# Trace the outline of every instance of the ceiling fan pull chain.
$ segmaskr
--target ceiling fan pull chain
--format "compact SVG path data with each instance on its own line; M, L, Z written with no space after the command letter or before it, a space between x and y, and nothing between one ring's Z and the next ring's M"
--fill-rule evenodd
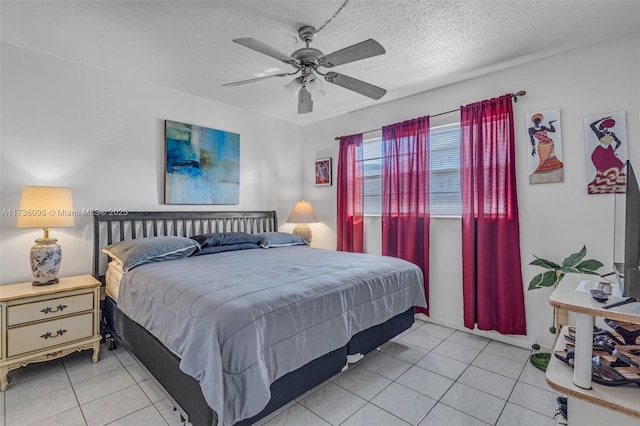
M319 28L315 31L314 36L322 30L326 25L330 23L332 19L333 19L341 12L344 7L348 4L349 0L345 0L344 2L336 12Z

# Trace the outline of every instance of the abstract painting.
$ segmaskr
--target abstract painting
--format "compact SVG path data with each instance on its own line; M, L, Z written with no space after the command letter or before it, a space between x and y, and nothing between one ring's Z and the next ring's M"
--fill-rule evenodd
M607 113L585 118L584 123L587 181L587 194L600 194L625 193L626 178L624 167L628 158L627 147L625 111Z
M324 158L315 160L315 186L328 186L332 185L332 171L331 158Z
M527 143L530 143L529 168L529 180L530 184L535 184L557 182L564 182L564 165L562 159L562 140L560 120L560 109L554 109L536 112L526 115L526 125L528 129Z
M235 133L167 120L165 121L166 162L165 173L165 204L239 204L239 134Z

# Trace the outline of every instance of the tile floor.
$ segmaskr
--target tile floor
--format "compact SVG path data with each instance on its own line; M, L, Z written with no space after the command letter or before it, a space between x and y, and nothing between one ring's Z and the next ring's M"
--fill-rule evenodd
M287 425L368 425L502 425L555 426L556 394L545 383L544 374L526 362L530 351L430 323L417 321L412 328L341 373L308 392L259 423L264 426ZM131 355L122 348L109 352L103 346L98 364L91 363L91 351L84 351L47 363L35 364L10 372L10 389L0 394L0 426L54 425L129 425L134 426L179 425L179 419L170 402Z

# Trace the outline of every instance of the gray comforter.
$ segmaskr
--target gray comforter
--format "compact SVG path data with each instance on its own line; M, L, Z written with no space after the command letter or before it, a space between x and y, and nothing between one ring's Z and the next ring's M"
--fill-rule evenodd
M327 353L345 345L354 334L381 323L413 306L425 306L422 273L417 266L396 258L321 250L296 246L228 252L144 265L136 268L125 274L121 282L118 306L129 317L146 328L181 359L180 368L199 381L206 400L218 415L219 423L226 426L259 413L270 400L270 384L280 377Z

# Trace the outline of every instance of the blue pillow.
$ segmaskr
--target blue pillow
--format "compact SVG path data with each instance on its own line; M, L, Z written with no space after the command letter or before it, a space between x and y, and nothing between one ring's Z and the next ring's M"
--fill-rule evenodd
M214 246L218 246L227 245L248 243L259 244L260 240L257 236L241 232L228 232L224 233L212 233L193 236L191 238L200 244L202 248Z
M258 249L261 247L254 243L242 243L238 244L233 244L216 246L212 246L204 247L199 251L196 252L191 255L192 257L197 256L208 254L219 253L229 251L241 250L252 249Z
M182 258L190 255L200 247L197 242L189 238L174 236L160 236L122 241L114 243L102 249L102 251L111 257L120 261L123 265L123 272L126 272L140 265L148 263Z
M263 233L255 234L255 235L260 238L260 245L262 248L281 247L285 246L306 245L307 243L304 239L298 236L289 233L279 232L267 232Z

